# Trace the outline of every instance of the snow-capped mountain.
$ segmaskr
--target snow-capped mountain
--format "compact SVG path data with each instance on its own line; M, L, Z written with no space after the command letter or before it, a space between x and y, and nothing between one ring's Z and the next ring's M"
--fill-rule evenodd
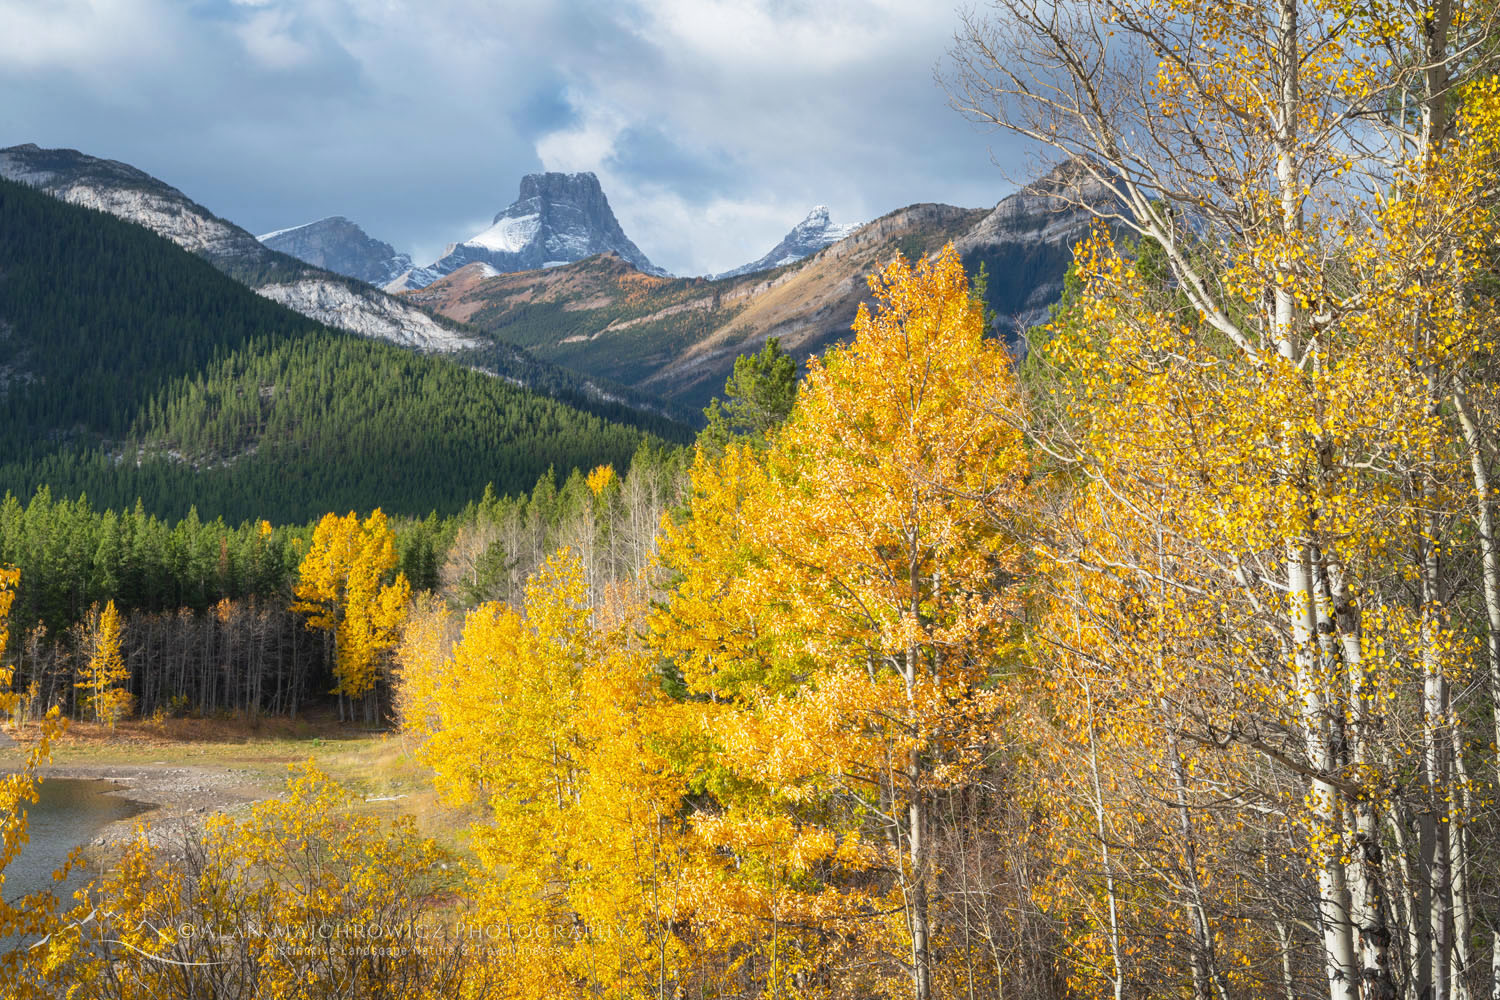
M374 239L346 217L335 216L300 226L283 229L256 237L262 244L316 266L378 286L383 286L412 267L410 255L396 252L390 244Z
M376 289L312 266L263 245L251 233L219 217L164 182L125 163L93 157L71 149L41 149L33 143L0 149L0 177L30 185L64 201L99 210L141 225L204 258L227 275L313 319L353 332L425 351L454 351L479 345L450 323Z
M793 263L845 238L857 230L860 225L842 225L831 222L829 208L819 204L774 247L760 259L709 277L715 280L736 277Z
M387 291L403 291L420 288L471 263L483 263L501 273L531 270L568 263L601 253L614 252L642 272L665 276L623 232L594 173L571 174L551 172L524 176L517 200L495 216L490 227L463 242L451 244L440 259L425 267L410 269L385 286Z

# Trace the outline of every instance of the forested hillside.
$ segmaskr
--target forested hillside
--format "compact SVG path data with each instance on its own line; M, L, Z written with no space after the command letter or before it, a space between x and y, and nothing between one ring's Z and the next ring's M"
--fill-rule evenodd
M337 505L418 513L456 510L491 483L503 493L529 488L546 469L626 462L648 434L451 362L328 330L237 285L203 261L137 226L60 202L15 184L0 182L0 331L0 418L0 489L26 496L46 484L59 496L86 493L99 504L123 509L141 497L149 511L178 518L195 505L203 516L301 521ZM681 439L682 430L666 420L606 402L604 411Z

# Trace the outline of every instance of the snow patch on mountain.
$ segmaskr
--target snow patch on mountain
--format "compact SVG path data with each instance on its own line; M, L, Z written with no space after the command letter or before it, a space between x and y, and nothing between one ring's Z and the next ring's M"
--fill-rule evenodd
M381 294L368 294L340 283L308 278L292 282L268 284L255 289L261 295L320 322L366 336L391 341L417 350L449 352L479 346L479 342L464 336L440 323L416 308Z
M520 253L535 238L541 227L541 217L538 213L514 218L501 218L489 228L466 241L466 245L476 246L504 253Z
M312 319L360 335L375 337L422 350L449 351L476 346L477 342L454 331L415 306L281 254L231 222L219 218L175 188L128 164L94 157L69 149L44 149L28 143L0 150L0 177L30 185L64 201L105 212L147 228L198 255L260 293ZM259 287L246 277L268 269L277 271L279 276ZM283 231L285 237L320 224ZM370 240L393 254L389 246Z

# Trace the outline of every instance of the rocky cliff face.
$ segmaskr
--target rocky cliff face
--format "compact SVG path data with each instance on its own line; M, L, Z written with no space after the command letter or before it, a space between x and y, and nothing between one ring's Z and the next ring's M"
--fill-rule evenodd
M383 286L411 268L412 262L408 255L396 252L390 244L372 238L357 225L346 218L335 216L312 223L259 236L258 240L264 245L315 266L378 286Z
M1001 200L987 216L954 243L971 275L983 264L986 270L989 302L996 311L999 331L1014 340L1023 329L1045 319L1048 307L1060 298L1064 276L1071 262L1073 246L1086 236L1098 215L1117 213L1120 207L1113 193L1075 160L1060 164L1040 179Z
M427 267L411 269L385 286L388 291L405 291L420 288L467 265L481 262L499 273L534 270L570 263L601 253L615 253L643 273L664 275L623 232L594 173L548 173L525 175L516 201L495 216L491 227L460 243L450 244L443 256Z
M772 335L800 359L847 338L861 299L868 298L867 276L899 251L911 258L925 254L970 231L988 212L923 203L888 214L814 255L777 270L719 280L646 276L618 256L601 255L557 268L491 275L475 264L408 295L421 303L580 372L609 378L698 410L720 392L738 354L757 350Z
M67 149L45 149L30 144L0 149L0 176L36 187L61 200L99 210L142 225L205 259L226 274L309 317L355 333L429 350L452 351L478 346L474 339L417 307L333 273L313 267L266 246L242 228L220 218L173 187L129 165Z
M715 280L735 277L787 265L803 259L847 237L857 230L859 226L834 224L831 220L828 208L820 205L813 208L807 217L790 231L778 244L762 257L755 261L713 276Z

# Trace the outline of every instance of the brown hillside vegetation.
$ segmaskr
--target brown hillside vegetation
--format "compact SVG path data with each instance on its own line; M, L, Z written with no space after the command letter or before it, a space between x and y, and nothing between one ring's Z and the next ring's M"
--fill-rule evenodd
M702 406L716 393L739 355L756 350L772 335L800 360L847 339L859 303L868 299L867 278L899 253L909 258L927 256L953 240L971 271L985 264L999 331L1008 335L1040 316L1058 296L1073 244L1087 231L1087 214L1072 203L1092 200L1094 191L1077 189L1074 175L1064 167L1000 202L993 211L934 204L911 205L874 220L845 239L795 264L720 281L697 278L663 279L641 274L620 258L607 255L549 269L488 276L479 264L464 268L405 297L586 374L605 377L689 406ZM1059 184L1067 189L1061 199L1050 194Z

